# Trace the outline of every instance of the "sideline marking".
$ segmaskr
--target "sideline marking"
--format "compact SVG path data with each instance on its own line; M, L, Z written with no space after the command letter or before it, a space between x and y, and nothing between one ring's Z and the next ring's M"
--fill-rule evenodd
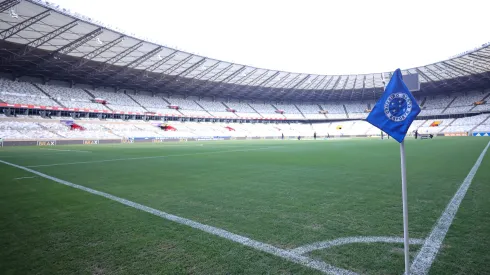
M41 165L25 166L30 168L39 167L43 167L60 166L80 164L98 163L109 162L120 161L135 160L152 159L174 157L200 155L216 154L236 152L244 152L262 150L284 147L282 146L273 146L269 147L265 147L249 149L237 150L239 149L233 150L218 151L202 152L182 154L158 156L138 157L130 158L108 159L104 160L86 161L79 162L63 163L49 164Z
M390 243L403 243L404 239L401 237L394 237L372 236L358 236L356 237L352 237L340 238L329 241L319 242L302 246L291 250L293 252L301 255L307 253L317 250L325 249L333 247L338 246L355 243L373 243L377 242ZM416 245L420 245L424 244L424 239L419 239L411 238L409 240L410 244Z
M301 265L315 269L328 274L343 274L354 275L357 273L333 266L322 261L312 259L308 257L300 255L290 251L275 247L269 244L264 243L218 228L204 224L188 219L167 213L147 206L124 199L110 194L86 187L53 177L31 169L1 160L1 163L24 170L44 178L49 179L58 183L84 191L96 195L118 202L125 205L183 225L186 225L191 227L228 240L271 254Z
M449 203L439 219L417 255L411 266L410 271L411 274L428 274L433 262L434 261L451 224L466 193L469 188L474 177L490 145L490 141L482 152L474 165L456 193Z
M25 179L36 178L36 176L33 176L29 177L23 177L15 178L12 180L18 180Z
M74 150L62 149L55 149L43 148L39 149L42 150L48 150L52 151L67 152L77 152L92 153L91 151Z

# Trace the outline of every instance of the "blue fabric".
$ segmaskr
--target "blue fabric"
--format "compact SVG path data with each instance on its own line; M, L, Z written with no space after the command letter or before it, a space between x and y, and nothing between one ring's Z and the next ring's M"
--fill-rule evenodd
M368 122L385 132L396 140L401 143L403 141L410 126L421 110L415 99L403 81L400 69L397 69L392 77L379 101L377 102L367 118Z

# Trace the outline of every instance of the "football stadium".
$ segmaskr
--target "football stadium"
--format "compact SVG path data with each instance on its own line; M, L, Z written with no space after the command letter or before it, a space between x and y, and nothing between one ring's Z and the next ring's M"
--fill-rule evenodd
M422 66L388 72L324 75L273 70L220 60L170 47L43 0L4 0L0 2L0 243L0 274L402 274L409 268L411 274L490 274L490 152L490 42L444 60ZM396 82L403 91L386 99ZM383 127L372 122L382 120Z

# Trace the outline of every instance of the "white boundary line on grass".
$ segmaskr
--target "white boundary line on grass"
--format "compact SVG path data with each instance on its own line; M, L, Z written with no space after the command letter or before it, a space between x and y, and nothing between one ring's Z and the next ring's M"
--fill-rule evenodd
M330 248L336 246L338 246L355 243L374 243L378 242L387 243L403 243L404 239L401 237L394 237L372 236L360 236L356 237L352 237L340 238L334 240L310 244L293 249L290 251L301 255L312 252L312 251ZM412 238L410 240L410 244L417 245L422 245L425 241L422 239L418 239Z
M269 147L264 147L248 149L244 149L240 150L241 149L230 150L216 151L202 152L182 154L167 155L159 156L138 157L128 158L110 159L102 160L86 161L76 162L62 163L48 164L40 165L26 166L31 168L40 167L62 166L69 165L83 164L98 163L109 162L122 161L135 160L154 159L172 157L189 156L200 155L217 154L237 152L244 152L270 149L284 147L282 146L271 146Z
M29 177L21 177L15 178L12 180L18 180L25 179L36 178L36 176L33 176Z
M451 225L461 203L465 195L471 184L474 177L477 172L490 145L490 141L488 143L482 152L474 165L456 193L449 203L436 224L420 250L410 268L411 274L428 274L434 260Z
M63 152L78 152L89 153L93 153L90 151L74 150L62 149L55 149L43 148L39 149L42 150L56 151Z
M37 171L21 166L1 160L0 163L1 163L15 167L67 186L71 187L96 195L118 202L125 205L177 223L188 226L231 241L271 254L301 265L321 271L328 274L356 274L356 273L330 265L322 261L315 260L308 257L297 254L293 252L272 246L272 245L253 240L247 237L235 234L225 230L204 224L174 215L134 202L100 191L79 185L47 175Z

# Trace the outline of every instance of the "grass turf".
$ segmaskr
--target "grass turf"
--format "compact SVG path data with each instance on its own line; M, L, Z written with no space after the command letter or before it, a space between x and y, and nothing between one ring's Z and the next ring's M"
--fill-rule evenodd
M24 166L40 166L33 169L52 176L140 203L163 211L217 227L289 250L310 243L352 236L403 236L399 156L398 144L392 141L353 139L324 141L236 141L166 144L145 144L5 148L0 150L0 159ZM2 179L0 186L1 222L0 227L1 251L0 274L38 274L135 274L174 273L213 274L315 274L315 271L207 234L41 178L15 179L34 175L0 163ZM426 237L487 143L490 139L469 137L416 141L407 139L408 189L410 236L416 238ZM490 268L485 250L490 244L487 234L490 230L488 195L490 178L490 163L488 155L481 166L454 222L431 272L437 274L483 274ZM376 274L402 274L403 258L398 244L353 244L314 252L310 256L358 272Z

